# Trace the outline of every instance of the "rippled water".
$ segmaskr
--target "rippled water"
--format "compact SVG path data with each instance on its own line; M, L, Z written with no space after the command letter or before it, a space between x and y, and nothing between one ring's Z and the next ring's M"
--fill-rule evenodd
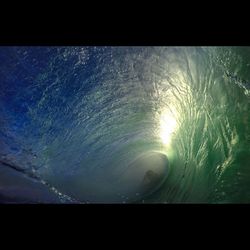
M0 47L0 155L2 164L31 179L40 183L58 197L57 202L135 202L194 203L198 202L213 203L250 202L250 122L249 109L250 87L250 48L246 47ZM144 197L136 192L136 169L133 164L135 159L150 152L159 152L167 156L169 165L167 175L160 187ZM0 177L0 192L6 196L13 184L11 180L4 185L4 173ZM129 173L129 180L125 180L126 173ZM20 190L22 183L14 187ZM25 196L27 189L21 194Z

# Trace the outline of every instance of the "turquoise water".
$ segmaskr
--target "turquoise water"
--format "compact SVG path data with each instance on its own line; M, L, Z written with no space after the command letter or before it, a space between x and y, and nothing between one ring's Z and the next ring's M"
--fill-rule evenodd
M1 114L3 118L0 129L2 141L1 154L3 159L17 165L29 176L31 172L59 194L63 194L79 202L123 202L198 203L248 203L250 199L250 132L249 128L250 68L250 48L246 47L42 47L12 47L1 49L2 63L0 68L2 77L1 92ZM140 156L152 152L157 152L167 156L169 164L166 178L159 188L145 197L137 193L136 186L138 180L135 167L127 168ZM127 187L135 187L134 194L128 193ZM125 173L129 173L130 178L125 180Z

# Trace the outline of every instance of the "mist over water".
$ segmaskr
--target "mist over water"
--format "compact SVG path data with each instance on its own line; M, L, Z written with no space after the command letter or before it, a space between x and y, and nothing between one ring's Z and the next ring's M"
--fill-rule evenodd
M212 203L250 203L250 127L249 109L250 87L250 48L246 47L0 47L0 160L31 180L37 180L58 197L57 201L53 198L53 202L109 202ZM145 195L141 194L140 183L145 183L145 173L153 173L149 176L165 175L155 189ZM0 194L8 195L8 191L12 188L11 175L4 182L2 173L0 177ZM153 153L167 156L166 169L158 167L160 160L156 157L152 165L147 157Z

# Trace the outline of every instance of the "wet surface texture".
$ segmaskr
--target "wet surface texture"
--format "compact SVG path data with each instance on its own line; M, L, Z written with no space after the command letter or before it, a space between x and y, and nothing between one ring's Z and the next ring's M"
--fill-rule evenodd
M0 47L0 200L7 202L31 202L60 203L75 202L128 203L132 202L177 203L250 203L250 197L250 104L250 47L96 47Z

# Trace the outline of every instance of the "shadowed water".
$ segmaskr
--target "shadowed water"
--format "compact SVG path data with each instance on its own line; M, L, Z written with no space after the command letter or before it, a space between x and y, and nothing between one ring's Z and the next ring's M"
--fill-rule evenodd
M47 203L82 202L109 202L216 203L243 203L250 202L250 132L249 128L250 64L250 49L245 47L0 47L0 155L1 163L0 186L0 199L4 202L43 202ZM13 197L15 187L20 191ZM19 182L19 188L12 183Z

